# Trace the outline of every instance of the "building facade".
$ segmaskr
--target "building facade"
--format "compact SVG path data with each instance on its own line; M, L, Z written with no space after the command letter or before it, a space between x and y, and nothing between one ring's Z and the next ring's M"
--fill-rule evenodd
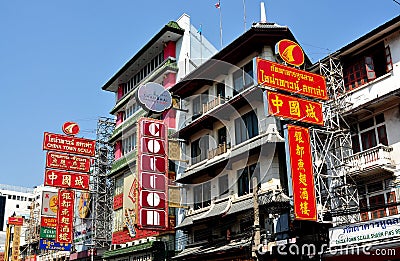
M137 99L138 87L150 83L156 83L168 89L201 63L203 59L210 57L216 50L199 31L191 25L189 16L184 14L176 21L171 21L167 24L142 48L103 86L103 90L114 92L116 96L116 103L110 114L116 115L116 128L110 140L114 145L115 151L115 158L108 177L114 181L114 203L112 245L111 250L106 252L103 257L108 260L117 260L129 258L133 260L162 260L174 254L175 246L175 231L174 231L176 211L174 207L168 207L167 229L160 230L142 229L138 215L138 205L140 200L138 196L138 137L140 130L137 125L140 118L149 117L161 120L166 124L167 128L172 130L176 129L176 117L179 112L175 109L171 109L163 113L153 113L143 110ZM171 183L175 178L174 170L171 163L171 171L166 174Z

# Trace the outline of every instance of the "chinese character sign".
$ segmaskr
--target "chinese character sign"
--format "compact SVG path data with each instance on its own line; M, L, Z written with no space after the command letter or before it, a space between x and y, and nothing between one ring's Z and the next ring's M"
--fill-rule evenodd
M288 125L288 134L289 150L291 169L292 183L294 207L295 219L316 221L317 217L315 192L311 153L309 130L306 128L292 125Z
M139 138L140 142L138 150L138 156L139 200L138 204L139 214L139 227L146 229L159 229L163 230L167 228L168 219L167 190L167 179L166 174L168 173L167 154L167 126L161 121L145 118L139 119L139 129L140 127Z
M60 189L58 193L58 202L59 206L57 214L57 220L56 237L55 242L67 244L72 243L73 230L74 208L75 192L71 190Z
M89 190L89 175L87 174L81 174L69 172L60 171L52 170L46 170L45 173L45 185L54 187L67 188L77 189L84 190Z
M270 115L291 119L314 124L323 125L324 123L323 119L322 104L320 103L294 97L293 96L285 95L279 93L267 91L268 105L268 111Z
M46 157L46 167L49 168L74 171L80 172L84 172L86 173L90 171L90 163L91 159L86 157L83 157L75 155L70 155L48 151Z
M21 226L17 225L15 225L14 228L14 236L12 246L12 256L11 260L14 261L18 261L19 259L20 249L19 251L20 245L20 240L21 230Z

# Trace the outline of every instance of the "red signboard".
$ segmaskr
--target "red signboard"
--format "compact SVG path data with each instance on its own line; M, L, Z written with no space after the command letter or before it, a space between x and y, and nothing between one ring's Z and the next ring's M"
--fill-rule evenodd
M80 129L78 124L73 122L65 122L62 127L63 132L68 135L75 135L79 133Z
M23 218L21 217L9 217L8 219L8 223L9 225L22 226L23 224Z
M325 79L323 76L316 74L293 68L266 60L257 58L257 78L259 84L271 87L276 89L294 93L318 99L327 100L328 98Z
M269 114L294 120L315 124L322 125L324 124L323 117L322 104L318 102L313 102L308 100L302 99L287 95L284 95L279 93L267 91L268 106L268 110Z
M115 210L119 209L123 207L123 195L121 192L121 194L114 196L113 205L113 209Z
M294 208L295 219L316 221L317 217L315 192L311 152L309 130L306 128L292 125L288 125L288 136L289 150L291 169L292 184Z
M70 155L54 152L48 151L46 157L46 167L49 168L59 169L73 171L84 172L86 173L90 171L90 167L91 159L89 158L84 157L80 156Z
M133 241L133 239L129 234L128 230L125 227L122 231L114 232L112 235L112 244L122 244ZM152 230L137 230L136 233L135 240L138 239L144 238L157 235L159 232Z
M70 153L88 156L95 156L95 145L96 141L82 138L78 138L64 135L45 132L44 135L43 146L43 150L57 151L60 152Z
M138 226L142 229L153 229L166 230L168 227L168 205L166 201L167 197L167 182L168 166L167 161L168 159L166 154L167 150L167 126L161 121L145 118L139 119L139 138L140 142L138 150L138 159L139 171L138 175L139 181L139 200L138 204L139 222Z
M304 53L301 47L296 43L290 40L284 39L282 40L281 40L277 43L278 51L279 54L282 59L289 64L296 66L301 66L304 62Z
M57 214L57 218L56 237L55 241L59 243L66 243L64 244L72 243L73 230L74 208L75 192L72 190L68 190L60 189L58 193L59 204L59 208Z
M87 174L81 174L69 172L53 170L46 170L45 173L45 180L44 185L55 187L64 188L68 188L84 190L89 190L89 175Z
M42 216L41 219L41 226L43 227L47 227L52 228L57 226L57 218L47 217Z

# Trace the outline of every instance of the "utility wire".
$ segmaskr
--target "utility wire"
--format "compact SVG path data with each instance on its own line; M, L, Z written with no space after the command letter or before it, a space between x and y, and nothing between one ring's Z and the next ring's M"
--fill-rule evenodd
M392 0L399 5L400 5L400 2L399 2L395 0Z

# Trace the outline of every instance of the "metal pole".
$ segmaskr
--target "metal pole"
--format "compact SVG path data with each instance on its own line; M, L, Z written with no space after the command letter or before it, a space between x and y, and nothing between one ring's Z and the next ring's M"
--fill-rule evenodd
M254 260L258 260L257 255L258 245L259 247L261 235L260 234L260 228L259 213L258 194L258 186L257 177L253 177L252 179L253 191L253 200L254 220L254 240L252 248L252 257Z

